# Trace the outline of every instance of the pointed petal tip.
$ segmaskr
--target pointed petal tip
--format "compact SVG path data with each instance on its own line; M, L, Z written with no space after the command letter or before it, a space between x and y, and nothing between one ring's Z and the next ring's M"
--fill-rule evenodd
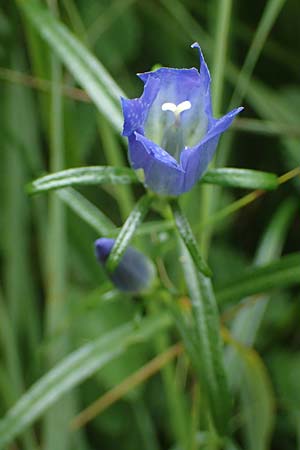
M195 42L192 44L191 43L191 48L196 48L200 49L200 46L198 42L197 41Z
M236 108L232 110L229 114L233 117L240 113L240 112L244 110L244 107L242 106L237 108Z

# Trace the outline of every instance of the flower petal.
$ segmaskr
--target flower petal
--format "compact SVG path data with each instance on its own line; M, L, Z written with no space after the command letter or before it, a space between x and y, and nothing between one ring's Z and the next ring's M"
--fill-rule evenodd
M201 88L197 96L194 97L192 101L192 107L189 114L184 115L183 122L188 121L191 125L187 139L187 145L192 146L196 144L213 124L215 120L212 113L211 93L210 89L211 81L210 73L199 44L196 42L190 47L198 49L200 58L200 86ZM189 128L186 125L185 128Z
M144 171L145 180L144 184L150 189L157 193L164 195L179 195L181 186L184 178L184 173L182 169L174 158L160 147L139 133L135 133L134 135L129 137L129 155L131 164L135 170L142 168Z
M135 131L143 129L145 120L148 114L148 112L159 90L160 80L156 78L149 78L144 87L143 95L140 98L130 99L121 98L121 101L124 118L124 123L122 135L127 136L131 135Z
M206 170L209 164L212 159L218 143L220 135L230 126L234 118L243 108L236 108L221 118L216 121L204 138L199 144L191 148L186 148L181 155L181 164L185 174L184 182L182 188L182 192L185 192L191 189L192 187L203 174Z
M199 123L200 116L203 115L205 106L202 102L202 90L199 73L196 68L186 69L180 69L162 68L155 71L139 74L140 78L145 82L152 78L158 78L160 82L159 92L152 105L149 109L149 113L145 122L145 134L153 141L161 146L165 130L174 123L174 114L170 111L164 111L161 106L166 103L171 103L175 105L188 101L191 103L191 109L182 112L181 116L183 127L190 123L190 117L196 113L198 117L197 123Z

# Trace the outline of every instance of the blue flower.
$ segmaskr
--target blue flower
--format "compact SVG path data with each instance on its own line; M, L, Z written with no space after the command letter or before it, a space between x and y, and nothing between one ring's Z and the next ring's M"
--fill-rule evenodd
M219 119L215 119L212 114L210 86L211 81L209 71L201 51L199 44L195 43L191 47L198 48L200 55L200 73L196 68L185 69L161 68L155 71L138 74L144 84L144 92L140 98L132 99L121 99L124 118L123 136L128 138L130 163L134 169L142 169L144 173L144 184L151 190L159 194L176 196L189 191L206 170L214 154L220 136L230 125L235 117L243 108L235 109Z
M153 281L155 273L152 262L144 255L140 252L131 247L128 247L125 252L119 264L112 274L109 275L112 282L119 290L127 292L136 293L148 289L151 285ZM104 266L107 259L114 244L115 240L108 238L101 238L95 241L95 251L98 261Z

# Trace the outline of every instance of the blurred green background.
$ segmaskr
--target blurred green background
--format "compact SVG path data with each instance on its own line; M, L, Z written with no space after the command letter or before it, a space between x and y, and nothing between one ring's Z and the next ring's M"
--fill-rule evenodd
M147 217L151 226L134 239L134 244L150 256L157 266L158 282L151 294L134 297L117 292L94 257L93 243L100 235L101 224L93 227L84 210L85 200L101 210L117 227L121 226L143 191L142 186L89 186L79 188L70 196L52 192L30 197L24 187L32 180L48 172L88 165L128 166L126 144L107 116L99 106L80 78L86 67L70 63L68 46L55 28L47 29L47 16L40 15L39 4L65 26L98 59L129 98L140 96L143 84L134 74L149 70L156 64L172 67L198 67L198 54L189 47L195 40L200 43L211 71L214 108L216 117L241 104L246 108L219 144L215 165L260 170L281 175L300 167L300 0L231 1L221 0L69 0L47 1L20 0L1 3L0 9L0 64L1 114L0 189L0 412L2 417L31 385L74 350L127 322L164 309L162 298L166 295L176 301L187 296L173 231L164 225L158 208ZM258 194L217 218L216 213L248 193L241 189L219 188L199 184L181 198L181 204L189 218L198 241L212 268L222 322L240 346L226 345L225 355L234 406L231 425L232 439L221 443L215 438L205 416L193 370L185 353L177 349L168 364L158 362L153 374L141 379L137 387L121 394L119 400L92 414L87 423L71 422L80 412L158 355L163 354L180 339L174 328L157 332L151 339L131 347L100 371L95 368L88 379L71 389L52 405L45 390L45 405L34 424L23 426L21 418L16 420L12 437L2 448L31 450L104 449L136 450L183 449L208 449L293 450L300 447L300 404L299 263L300 232L299 205L300 183L299 172L295 171L275 191ZM252 290L243 284L243 275L249 268L279 260L279 268L271 266L268 280ZM33 402L22 416L32 422L29 415L35 415ZM294 260L279 257L295 252ZM6 421L0 435L9 434ZM75 52L72 57L79 61L81 56ZM210 225L205 226L209 216L213 217Z

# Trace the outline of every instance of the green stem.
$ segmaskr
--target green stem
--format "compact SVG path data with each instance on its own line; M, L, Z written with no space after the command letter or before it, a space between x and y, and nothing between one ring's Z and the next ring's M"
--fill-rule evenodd
M47 279L46 330L49 339L55 341L50 346L47 353L47 363L50 367L67 353L68 345L65 335L56 341L57 331L65 315L66 299L66 245L65 212L64 206L55 193L51 193L49 199L49 213L47 237L48 238L47 259L48 275ZM52 55L52 82L50 112L50 126L49 130L50 150L50 171L53 172L64 169L63 119L63 109L61 88L62 68L56 57ZM65 450L70 448L70 439L68 431L68 424L72 413L71 396L67 396L51 408L45 416L44 427L44 450Z
M199 380L202 386L205 386L205 390L208 406L211 412L214 424L220 435L224 436L228 431L229 424L230 400L224 366L223 357L222 342L220 334L219 316L215 297L210 279L202 274L199 270L199 253L190 226L182 227L180 223L184 222L188 224L187 220L179 208L178 204L174 202L172 206L177 227L179 234L185 245L182 259L186 282L190 294L192 313L192 319L190 322L191 331L185 326L181 326L180 330L183 332L183 338L192 359L193 363L198 370ZM196 350L196 362L195 359L195 348ZM186 232L189 236L184 236ZM189 244L193 241L193 245Z
M220 116L222 109L222 102L224 90L226 60L228 39L232 5L232 0L219 0L217 8L217 18L215 31L216 37L214 44L212 78L212 95L214 116ZM201 192L201 220L207 220L214 208L215 199L218 189L213 186L203 186ZM204 257L207 257L213 229L209 227L201 234L201 249ZM211 166L215 167L216 158L215 158Z
M187 410L183 394L176 382L175 371L174 364L170 363L162 368L161 373L166 399L168 411L170 427L172 428L174 438L180 446L183 449L187 448L188 434ZM156 336L155 337L154 344L158 354L166 351L170 344L168 336L166 332L163 331ZM159 307L155 302L151 302L151 309L152 313L158 312Z
M133 236L149 210L153 197L151 194L145 194L137 203L133 209L122 227L120 232L117 237L108 259L106 263L106 267L109 272L113 272L118 265L123 255Z
M213 110L215 116L219 116L221 113L225 76L225 66L226 60L228 39L232 5L232 0L218 0L216 27L215 28L215 41L213 59L212 79L213 95Z
M98 116L98 127L100 134L103 149L107 163L111 166L117 167L121 167L125 166L125 160L121 151L121 146L117 141L112 128L108 122L102 116ZM116 199L120 210L121 216L123 220L128 216L130 212L133 208L134 202L133 197L132 190L130 186L115 186L114 188L116 192Z

